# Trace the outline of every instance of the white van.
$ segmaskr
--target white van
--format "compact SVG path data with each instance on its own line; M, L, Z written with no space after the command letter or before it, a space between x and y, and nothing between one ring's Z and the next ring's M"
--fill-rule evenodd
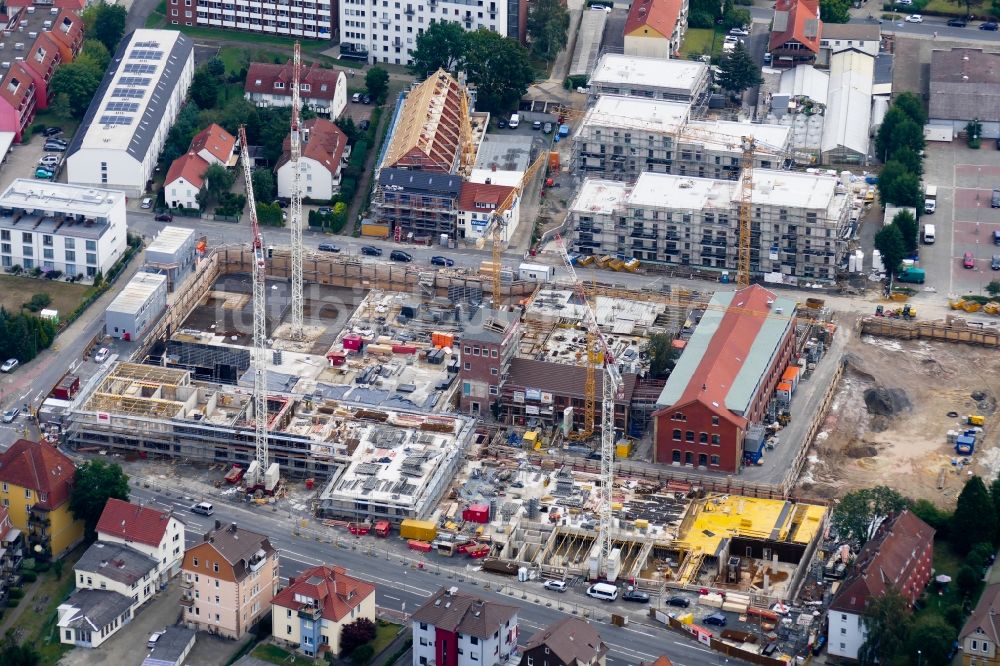
M515 113L510 116L508 124L509 128L513 129L518 127L520 118L519 119L519 114Z
M609 601L614 601L618 598L619 590L616 586L606 583L597 583L589 587L586 594L591 597L602 600Z
M214 508L212 504L207 502L200 502L200 503L193 505L190 509L191 512L202 515L207 516L211 516L214 512Z
M925 224L923 230L923 242L926 244L933 244L935 241L935 225L931 224Z

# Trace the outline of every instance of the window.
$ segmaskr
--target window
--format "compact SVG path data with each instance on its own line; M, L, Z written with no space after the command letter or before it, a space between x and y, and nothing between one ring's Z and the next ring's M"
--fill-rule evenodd
M699 443L707 443L708 441L708 433L704 432L700 432L699 435Z
M491 352L491 357L494 358L498 358L498 350L494 349L492 349Z
M498 374L498 368L491 368L491 375L497 376Z
M714 445L719 445L720 443L720 435L718 434L712 434L711 437L711 443Z
M31 499L32 495L32 491L29 489L25 489L25 498L27 499Z
M673 432L673 439L676 441L681 441L682 437L681 433L683 432L679 429L674 429Z
M469 362L465 362L464 365L464 369L466 370L470 370L471 368L471 363Z
M719 416L712 416L711 419L711 423L716 426L720 424L720 420Z
M471 644L474 645L478 645L479 642L478 637L474 636L472 636L471 639Z
M710 464L713 466L718 466L720 463L720 457L717 455L714 455L710 456Z
M8 492L8 485L5 481L2 485L2 488L3 492Z
M841 633L842 635L846 635L847 631L846 632L846 628L841 628Z
M199 565L199 561L197 557L195 557L194 559L193 557L192 563L194 567L198 567Z
M694 442L695 441L694 432L692 431L686 431L685 437L686 441L690 442Z

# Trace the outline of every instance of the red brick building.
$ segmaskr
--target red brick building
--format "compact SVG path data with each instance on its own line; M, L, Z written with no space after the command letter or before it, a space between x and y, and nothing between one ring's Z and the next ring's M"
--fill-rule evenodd
M470 327L459 343L461 364L459 378L461 382L459 409L464 413L476 416L489 412L493 404L499 401L501 385L506 376L507 368L517 349L520 336L520 326L515 313L485 311L480 327Z
M794 327L795 301L775 294L757 284L734 292L716 292L662 391L654 415L654 462L688 466L723 472L735 472L740 469L744 455L744 437L750 425L761 424L782 374L792 360L795 342Z

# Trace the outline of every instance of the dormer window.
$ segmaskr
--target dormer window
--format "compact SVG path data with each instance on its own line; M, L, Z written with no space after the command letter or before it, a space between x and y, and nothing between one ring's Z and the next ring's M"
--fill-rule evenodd
M277 89L283 89L284 87L284 83L282 82L275 82L274 84L274 88Z
M257 86L261 86L262 84L262 80L260 79L256 79L255 81L255 85Z
M45 49L39 46L36 50L35 57L36 61L40 63L44 61L46 54Z
M302 84L301 87L301 91L304 92L310 92L311 88L311 84Z
M15 93L19 87L20 83L18 79L12 78L8 84L7 88L10 93Z
M320 90L322 91L320 92L325 92L329 89L328 88L327 84L321 84Z

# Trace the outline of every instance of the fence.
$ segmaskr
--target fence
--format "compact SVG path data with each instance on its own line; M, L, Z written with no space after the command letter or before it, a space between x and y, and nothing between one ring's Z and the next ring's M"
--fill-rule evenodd
M723 655L740 659L761 666L787 666L787 662L783 660L766 656L755 652L747 651L716 638L708 631L695 625L686 625L661 610L650 608L649 617L662 624L672 631L682 634L689 638L695 638L701 644Z
M1000 332L984 328L944 322L917 322L881 317L863 317L860 323L861 333L866 334L903 339L924 339L982 345L990 347L1000 347Z

